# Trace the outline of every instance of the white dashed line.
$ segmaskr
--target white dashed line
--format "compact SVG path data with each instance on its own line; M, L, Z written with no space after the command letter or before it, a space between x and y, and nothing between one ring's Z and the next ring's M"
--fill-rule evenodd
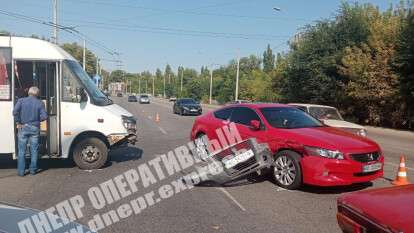
M162 127L158 126L159 130L164 134L167 134L167 130L166 132Z
M246 209L231 195L228 191L221 187L217 187L219 188L215 188L217 189L224 193L227 197L233 201L242 211L246 211Z

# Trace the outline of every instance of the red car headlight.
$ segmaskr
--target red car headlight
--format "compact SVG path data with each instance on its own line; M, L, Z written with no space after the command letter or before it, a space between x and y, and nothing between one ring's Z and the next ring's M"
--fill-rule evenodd
M336 159L343 160L344 158L344 157L343 153L337 150L335 151L321 148L315 147L306 146L304 147L308 155L314 156L318 156L332 159Z

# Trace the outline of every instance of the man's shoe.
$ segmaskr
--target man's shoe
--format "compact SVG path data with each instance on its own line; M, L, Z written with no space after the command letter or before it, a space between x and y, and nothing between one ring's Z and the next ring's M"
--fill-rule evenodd
M24 172L23 174L18 173L18 176L23 177L25 176Z
M34 172L30 171L30 175L36 175L36 172Z

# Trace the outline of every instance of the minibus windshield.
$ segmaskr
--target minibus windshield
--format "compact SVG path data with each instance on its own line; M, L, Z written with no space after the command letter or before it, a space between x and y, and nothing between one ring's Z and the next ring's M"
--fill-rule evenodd
M65 62L71 70L78 78L80 82L81 82L88 93L91 99L91 102L96 105L103 106L109 105L113 104L112 100L107 97L97 86L79 64L78 62L69 60L66 60Z

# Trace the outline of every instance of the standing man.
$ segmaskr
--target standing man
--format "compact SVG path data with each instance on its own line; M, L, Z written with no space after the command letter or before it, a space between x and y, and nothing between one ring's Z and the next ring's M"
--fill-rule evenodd
M35 175L37 170L38 150L40 130L40 122L41 122L47 119L47 114L45 110L44 104L38 98L40 90L36 87L29 87L28 93L28 97L22 98L19 99L14 108L13 113L18 130L18 176L25 176L25 158L27 142L30 141L30 147L31 161L29 169L31 175Z

